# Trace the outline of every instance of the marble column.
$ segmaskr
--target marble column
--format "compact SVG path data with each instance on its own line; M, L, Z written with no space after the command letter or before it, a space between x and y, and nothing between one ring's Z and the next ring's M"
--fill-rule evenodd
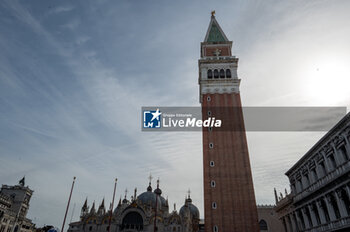
M312 227L311 223L308 219L306 211L307 211L307 207L306 209L307 206L305 206L305 207L301 209L302 214L304 221L306 230L307 229L308 229Z
M317 200L316 203L317 208L319 213L321 224L325 224L327 222L326 217L325 210L327 210L323 208L321 200Z
M343 189L337 189L335 194L336 201L340 212L341 218L347 217L348 216L346 208L345 203L342 198L343 198L341 194L341 190Z
M345 190L346 190L349 201L350 201L350 186L349 188L348 184L345 185Z
M297 210L295 213L297 221L298 228L299 230L303 230L304 228L302 221L301 217L300 219L300 215Z
M326 169L324 174L327 175L331 170L330 163L329 165L328 160L324 151L322 151L320 152L324 159L324 163L325 169Z
M345 145L347 153L346 155L349 160L350 156L350 143L346 133L343 133L342 136L343 136L345 141Z
M328 194L328 196L326 196L326 200L325 201L329 215L331 221L337 220L336 219L336 217L334 209L331 203L331 198Z
M290 215L287 215L288 229L290 232L293 232L292 224Z
M295 216L293 212L292 214L290 214L292 225L292 231L295 232L299 231L298 228L297 222Z
M284 227L284 231L287 232L288 232L286 222L285 216L284 218L283 216L282 221Z
M311 219L313 226L314 227L318 225L318 222L317 222L315 210L316 210L312 205L308 205L308 208L310 213Z

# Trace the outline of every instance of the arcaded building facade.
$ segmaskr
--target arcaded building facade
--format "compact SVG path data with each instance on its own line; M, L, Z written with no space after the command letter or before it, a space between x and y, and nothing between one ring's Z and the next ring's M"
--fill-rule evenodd
M293 167L286 172L290 182L291 192L278 197L276 191L275 194L277 205L275 209L283 223L285 232L304 231L350 231L350 127L350 112L309 150Z

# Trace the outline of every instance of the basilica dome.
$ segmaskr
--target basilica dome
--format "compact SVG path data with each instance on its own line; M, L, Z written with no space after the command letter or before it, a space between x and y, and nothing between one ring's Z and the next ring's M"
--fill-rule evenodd
M166 200L161 195L162 191L159 189L159 185L152 193L152 189L151 185L149 185L146 192L144 192L137 197L137 200L142 204L153 207L153 209L156 205L156 198L157 200L157 206L160 207L166 207L167 205ZM159 195L158 196L158 197L155 196Z
M157 199L157 205L160 206L162 203L160 198L159 197L157 198L156 197L156 194L151 191L147 191L141 194L137 197L137 200L141 203L148 206L155 207L156 203L156 198Z
M189 196L185 201L185 205L181 207L180 211L179 212L180 216L183 217L185 216L187 211L189 211L190 215L194 218L199 219L199 212L198 208L194 205L192 204L192 200Z

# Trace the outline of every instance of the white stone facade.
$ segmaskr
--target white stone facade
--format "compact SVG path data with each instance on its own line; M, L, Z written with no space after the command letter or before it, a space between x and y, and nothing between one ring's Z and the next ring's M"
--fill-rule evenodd
M110 230L112 232L141 232L150 232L155 231L154 228L159 232L197 232L199 229L199 212L196 206L193 205L190 197L186 198L184 206L177 212L174 205L174 209L171 213L169 210L168 201L161 196L161 191L158 187L153 193L150 185L146 191L138 196L136 196L136 191L130 201L125 198L119 201L118 205L113 211ZM80 221L71 223L67 232L107 232L109 228L109 219L111 214L111 210L105 211L104 201L103 201L96 212L94 202L90 210L86 200L82 208ZM156 224L154 221L156 217Z
M201 100L203 94L208 94L221 93L219 94L228 93L239 93L240 79L238 79L237 69L238 65L238 58L231 56L224 57L220 56L215 57L207 57L199 59L199 74L200 96Z
M35 231L35 226L30 219L26 218L27 213L29 209L29 204L33 191L27 187L24 186L24 179L22 181L19 185L12 186L4 185L3 184L0 193L0 232L30 232Z
M286 173L289 179L292 192L278 198L276 191L275 194L277 204L276 209L283 223L286 232L299 231L306 231L310 232L323 231L350 231L350 128L350 112L318 142Z

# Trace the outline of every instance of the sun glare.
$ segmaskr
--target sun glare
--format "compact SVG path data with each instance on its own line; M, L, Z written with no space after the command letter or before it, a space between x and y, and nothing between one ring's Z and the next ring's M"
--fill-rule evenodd
M336 105L350 98L350 93L349 89L350 85L350 65L346 61L348 60L339 58L335 59L329 56L328 59L326 58L321 61L314 61L305 68L304 83L306 95L314 104L321 105Z

